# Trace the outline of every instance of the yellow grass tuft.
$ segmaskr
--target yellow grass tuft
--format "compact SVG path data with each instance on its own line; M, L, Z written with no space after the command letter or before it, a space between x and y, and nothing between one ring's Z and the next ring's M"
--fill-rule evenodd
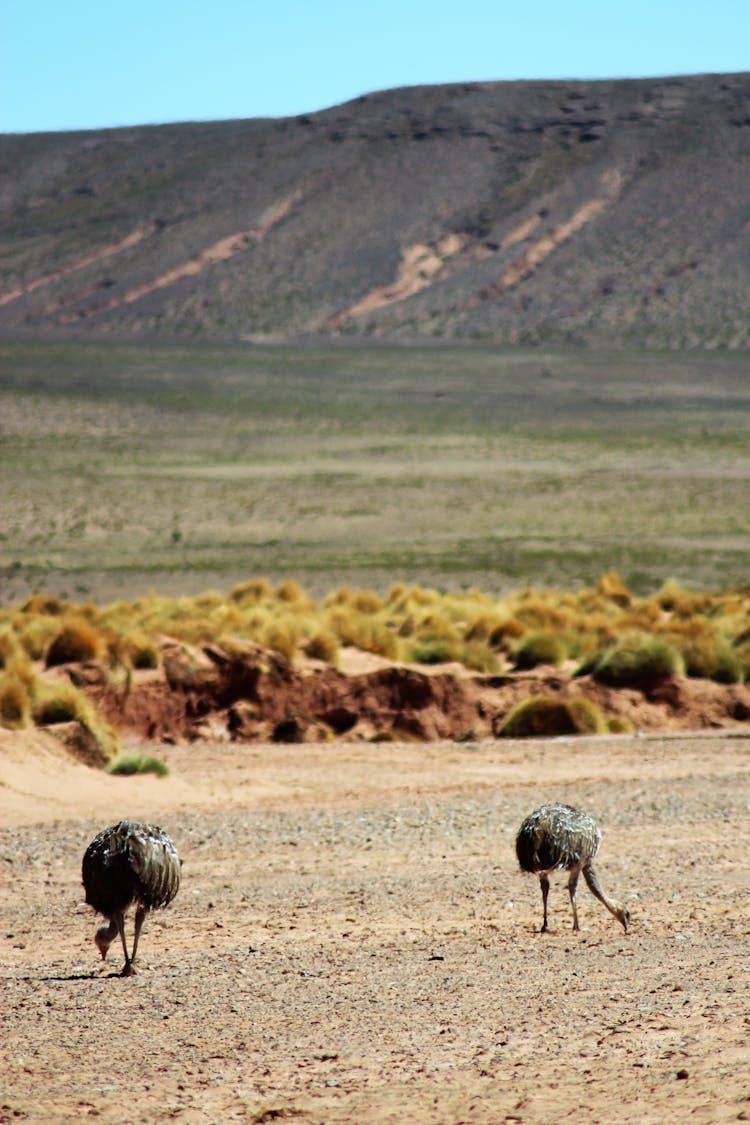
M51 667L69 663L86 661L96 659L102 654L103 645L100 633L85 620L68 620L49 644L45 656L46 667Z
M608 722L594 702L584 697L565 699L549 696L535 696L514 708L497 731L498 737L521 738L601 734L608 733Z
M39 680L36 684L32 700L32 715L37 726L49 726L76 721L92 736L94 764L104 765L115 757L119 750L119 737L115 729L98 713L93 704L82 691L69 682L61 680L53 683Z
M304 651L309 657L323 661L334 666L338 664L340 653L340 647L339 640L333 632L326 630L314 633L304 646Z
M20 729L30 726L32 722L32 710L29 686L15 674L5 671L0 674L0 725L12 729Z
M563 663L567 656L567 647L561 636L548 630L537 630L527 634L521 641L516 650L514 664L517 670L530 670L545 664L557 666Z

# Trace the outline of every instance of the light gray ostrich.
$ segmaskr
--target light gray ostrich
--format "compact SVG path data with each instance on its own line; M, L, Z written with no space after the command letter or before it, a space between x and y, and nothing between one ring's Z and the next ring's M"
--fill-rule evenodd
M103 960L111 944L119 932L125 956L123 976L132 975L142 925L148 911L168 906L179 890L181 863L173 841L161 828L141 822L125 820L97 834L86 850L82 862L82 875L86 903L110 921L96 930L95 941ZM132 955L128 954L124 924L125 914L131 905L136 905L134 939Z
M573 932L579 930L576 896L579 875L582 873L591 893L619 920L627 933L630 917L628 910L619 903L608 898L602 889L593 862L601 844L601 833L596 822L591 816L565 805L554 803L541 806L523 821L516 838L516 852L522 871L539 875L543 900L543 922L540 933L548 930L547 902L549 890L549 874L556 870L569 871L568 887L573 914Z

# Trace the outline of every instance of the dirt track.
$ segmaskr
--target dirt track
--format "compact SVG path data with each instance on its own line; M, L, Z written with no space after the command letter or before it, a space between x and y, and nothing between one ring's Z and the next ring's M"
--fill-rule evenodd
M171 764L171 778L111 778L72 764L40 742L23 748L7 734L0 743L0 889L4 1031L0 1047L0 1121L212 1122L292 1120L302 1122L720 1122L750 1119L750 1081L747 1070L750 958L746 859L750 842L750 742L746 738L658 737L432 745L226 746L150 747ZM81 903L80 857L93 832L124 815L149 817L169 830L184 857L184 884L173 908L147 922L138 977L119 979L120 956L102 966L93 943L94 918ZM521 817L546 798L573 802L597 814L605 834L599 866L605 888L626 900L634 919L628 936L583 887L578 897L583 931L574 936L563 879L552 884L550 934L537 934L542 905L537 881L518 874L511 844Z

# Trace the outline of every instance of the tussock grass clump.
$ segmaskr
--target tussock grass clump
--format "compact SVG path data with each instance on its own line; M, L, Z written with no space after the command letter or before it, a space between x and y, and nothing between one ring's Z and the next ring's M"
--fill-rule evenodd
M90 764L105 765L119 753L119 736L114 728L99 713L83 692L68 681L52 682L37 680L32 699L32 716L37 726L49 726L76 721L86 730L93 740L95 761Z
M139 774L152 773L160 777L168 777L169 769L165 763L154 757L132 753L133 754L122 754L107 766L107 773L117 776L131 776Z
M559 632L570 629L574 625L575 615L570 607L561 604L560 599L545 593L538 593L531 591L525 591L520 597L514 609L514 616L520 624L531 630L546 630L552 632Z
M602 598L622 607L629 607L632 603L633 597L616 570L612 569L601 577L596 587L596 593Z
M54 681L56 682L37 681L35 688L33 702L33 716L38 725L51 725L78 720L88 726L94 715L93 705L81 690L67 680Z
M741 646L736 649L736 655L740 666L743 682L750 680L750 644Z
M353 611L350 606L338 605L328 610L326 617L326 625L338 638L341 644L355 647L397 662L402 656L402 646L400 637L390 628L386 619L380 616L360 615Z
M6 671L0 674L0 725L12 729L21 729L32 725L32 711L31 698L28 685L22 678L10 672Z
M273 589L269 581L265 578L248 580L234 587L228 596L232 602L243 604L255 604L269 598L273 595Z
M411 662L427 665L459 661L464 649L463 641L457 637L431 635L416 640L406 658Z
M83 662L96 659L101 655L103 646L102 638L98 631L85 621L71 620L64 624L62 628L50 643L45 656L46 667L51 667L76 662Z
M744 670L737 652L726 638L718 632L713 622L701 615L689 620L678 619L666 629L665 635L682 656L686 673L690 677L708 679L727 684L738 683L744 681Z
M511 616L499 622L491 630L488 637L489 644L494 648L507 652L511 652L517 640L527 632L527 628L515 617Z
M485 644L478 641L470 641L464 644L460 657L460 662L470 670L485 674L494 674L500 671L500 663L494 651Z
M66 603L56 597L42 593L35 593L28 598L26 602L22 605L20 612L32 616L56 616L61 615L66 607Z
M608 732L612 734L630 734L634 733L636 728L630 720L623 716L611 716L607 718L607 724Z
M276 591L276 596L280 601L290 603L302 603L308 601L307 596L299 583L293 579L288 579L280 583Z
M747 678L750 667L750 591L736 590L714 595L688 593L671 581L652 597L638 598L631 593L616 571L610 570L592 588L576 592L526 589L496 599L475 589L450 594L397 582L385 596L371 589L342 586L317 603L291 578L275 587L264 577L236 585L227 596L211 591L192 597L170 598L153 594L99 608L92 604L79 606L39 593L28 599L23 608L0 613L0 669L16 655L50 665L98 658L115 677L133 669L157 667L162 636L191 644L223 643L232 638L275 649L292 662L300 650L335 664L341 646L352 646L397 661L425 663L460 662L477 672L497 671L499 659L522 671L572 658L582 661L578 673L591 672L604 681L630 687L670 673L638 670L638 665L656 661L665 644L678 652L677 665L663 657L664 667L679 667L681 657L688 674L734 684ZM651 656L633 654L633 636L644 639L635 648L652 648Z
M314 633L304 646L304 651L309 657L323 661L334 666L338 663L340 655L340 645L338 639L333 632L325 630Z
M459 661L466 646L462 631L452 622L448 616L436 609L431 609L417 619L411 643L407 651L407 657L410 661L423 664L433 664Z
M291 664L297 653L299 638L299 634L295 627L288 621L280 618L278 621L270 620L257 636L257 642L266 648L272 649L284 657Z
M133 669L141 670L154 669L158 668L160 663L160 651L155 641L142 631L136 631L124 637L123 652L125 660L129 662Z
M44 614L37 616L21 615L14 623L14 628L20 644L29 658L36 661L43 658L51 642L60 630L60 622L58 617Z
M700 614L704 614L711 609L712 601L711 595L703 593L694 593L681 588L673 579L666 581L654 599L657 605L664 611L671 613L674 617L686 619Z
M631 688L647 691L684 673L684 664L677 650L664 638L643 633L635 633L625 637L614 646L591 659L591 675L600 683L616 688Z
M580 735L603 734L609 732L607 721L595 703L585 697L566 699L550 696L535 696L514 708L496 732L499 737L517 738L550 737L569 735Z
M9 664L23 655L25 658L26 654L15 632L9 629L4 629L0 634L0 669L8 667Z
M567 648L561 636L545 630L539 630L528 633L520 643L515 652L514 667L518 670L530 670L545 664L559 666L567 658Z

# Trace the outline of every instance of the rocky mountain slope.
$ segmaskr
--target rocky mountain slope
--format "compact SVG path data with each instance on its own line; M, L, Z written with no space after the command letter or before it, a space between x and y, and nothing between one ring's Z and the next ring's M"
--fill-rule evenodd
M323 112L289 119L239 121L0 137L0 332L149 338L153 336L226 338L344 334L353 336L491 338L511 343L543 340L612 341L670 347L750 346L750 267L750 74L628 81L488 83L404 89L374 94Z

